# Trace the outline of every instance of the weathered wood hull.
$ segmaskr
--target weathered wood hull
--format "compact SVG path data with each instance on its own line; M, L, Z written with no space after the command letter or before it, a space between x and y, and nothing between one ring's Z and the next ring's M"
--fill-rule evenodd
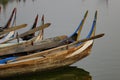
M0 43L4 42L4 41L8 40L13 36L14 36L15 31L12 31L7 34L5 35L4 36L1 40L0 38Z
M61 47L54 50L52 49L44 52L43 50L43 52L39 52L39 54L44 53L44 57L42 57L39 55L35 57L31 58L25 59L18 61L6 64L0 65L0 77L5 77L17 75L23 74L36 72L38 71L42 71L50 69L52 69L56 68L70 65L74 63L79 60L80 60L88 55L89 55L90 52L93 44L93 41L89 42L87 42L82 45L81 45L77 47L74 46L76 45L69 46L69 48L67 47L66 46L61 48ZM46 54L48 55L45 55Z
M60 42L62 40L68 37L65 35L61 35L63 36L59 36L51 38L46 39L41 41L41 40L36 42L35 44L33 40L21 43L16 44L18 45L13 45L12 47L12 45L8 47L8 46L1 49L0 50L0 56L8 55L9 54L13 54L14 55L16 53L25 52L29 52L39 50L51 48L58 45Z

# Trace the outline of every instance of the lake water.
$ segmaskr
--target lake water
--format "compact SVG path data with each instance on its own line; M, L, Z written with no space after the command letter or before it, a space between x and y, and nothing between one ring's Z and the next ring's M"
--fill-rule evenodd
M66 34L66 35L70 35L75 29L78 25L81 20L82 20L83 16L87 9L89 11L87 19L84 25L84 27L82 33L82 37L83 39L91 27L93 20L94 14L97 9L98 13L98 17L97 22L96 34L102 33L106 33L104 37L96 40L92 49L91 55L90 55L82 60L70 66L77 66L75 67L68 67L66 71L66 69L59 70L54 72L54 74L47 72L42 78L38 76L34 76L30 78L25 78L25 80L62 80L60 79L67 80L115 80L119 80L120 78L120 50L120 39L119 32L120 34L120 29L119 24L120 26L120 20L119 16L120 12L119 8L120 0L58 0L8 0L0 0L1 11L0 16L0 26L4 25L9 17L14 7L18 8L17 9L17 18L16 23L17 25L25 23L29 24L28 25L28 27L17 32L21 33L29 29L31 26L33 22L36 15L39 14L39 21L38 25L40 25L40 20L43 14L44 14L45 18L45 22L49 22L53 24L49 27L50 28L45 29L45 34L44 38L56 36ZM21 80L24 80L24 78L21 78ZM81 77L81 74L85 74L83 75ZM64 71L62 72L59 71Z

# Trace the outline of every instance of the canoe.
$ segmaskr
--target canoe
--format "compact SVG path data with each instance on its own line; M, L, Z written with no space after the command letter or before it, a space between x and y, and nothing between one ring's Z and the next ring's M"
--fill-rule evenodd
M36 56L29 58L21 60L16 61L4 64L1 64L0 67L0 77L5 77L17 75L23 74L36 72L40 71L44 71L57 68L61 67L68 66L82 59L90 54L93 44L94 40L92 40L86 41L81 43L81 40L79 41L79 40L72 43L65 45L54 48L40 52L39 52L29 55L26 56L36 55ZM93 23L94 25L89 35L88 37L87 35L87 38L94 37L95 35L95 30L96 22L96 18L95 21ZM96 13L97 15L97 12Z
M0 39L0 43L2 43L12 38L13 36L14 38L15 31L12 31L10 32L3 36L2 34L1 37L2 35L2 39ZM13 23L15 23L16 15L16 8L14 8L14 9L9 20L8 21L5 27L1 29L5 29L10 28L10 24L12 20L14 12L15 14L15 19L14 17ZM32 27L33 30L36 26L38 18L38 15L37 15ZM35 36L30 36L31 35L30 33L30 35L26 35L25 38L28 38L29 36L31 37L29 39L33 38ZM32 35L36 34L34 33L32 34Z
M50 23L47 23L43 25L38 27L25 32L13 38L3 42L4 43L11 41L15 39L17 39L28 35L37 31L41 30L50 26ZM25 41L18 43L12 43L2 44L0 45L0 49L7 48L8 48L15 45L22 44L25 42L28 43L35 40L39 35L40 37L41 36L39 32L38 36L35 36L35 37L27 41Z
M9 49L13 47L16 47L17 48L18 44L20 46L24 46L22 47L26 46L26 47L34 43L35 42L37 42L43 39L43 33L40 31L37 36L36 36L31 39L26 41L22 41L18 43L11 43L1 44L0 47L1 50L5 50L6 48L6 52L8 48ZM47 23L41 26L37 27L37 29L36 28L26 32L20 35L20 36L27 35L30 33L32 33L36 31L37 30L37 31L48 27L49 25L50 27L50 23ZM31 31L33 32L30 32ZM25 34L26 33L28 34ZM19 36L19 38L20 38L20 37ZM4 55L5 55L5 54L4 53Z
M73 34L68 37L63 35L64 36L58 36L51 38L46 39L36 43L31 44L32 42L28 44L20 45L20 44L15 46L11 46L2 48L2 50L0 47L0 56L6 55L9 54L14 54L14 55L18 53L21 54L22 52L26 53L30 53L34 51L34 52L38 50L40 50L40 51L52 48L66 44L69 40L69 43L71 41L75 41L79 38L75 36L77 35L78 36L79 36L82 29L83 25L88 13L88 12L87 10L84 16L84 17L80 23L80 24L77 28Z
M43 24L43 17L41 21L42 23L42 25L36 28L38 17L38 15L37 15L34 23L32 28L30 30L19 35L17 33L16 37L13 38L5 41L1 43L5 43L15 39L20 39L18 38L25 37L29 37L30 36L29 40L26 40L16 43L12 43L2 44L0 45L0 49L3 48L9 47L10 45L10 47L16 45L17 43L17 46L20 42L20 44L23 42L28 43L31 42L36 42L41 40L42 38L43 40L43 32L42 31L43 29L48 27L49 25L50 27L50 23ZM36 31L40 31L39 32L37 36L31 36L31 34L34 35ZM31 40L31 38L32 38L32 39ZM18 40L18 41L19 41L20 40ZM27 41L28 42L26 42L26 41Z
M6 24L4 27L0 27L0 32L4 31L4 29L10 28L10 24L12 27L14 24L16 20L16 12L17 12L16 8L13 9L12 13ZM2 41L4 41L4 40L8 40L9 38L12 38L14 35L15 34L15 31L12 31L4 35L0 35L0 43L2 43ZM13 19L13 22L12 25L11 25L12 19ZM1 39L3 39L1 40ZM14 15L15 15L15 16ZM14 17L14 18L13 18Z
M96 10L95 16L93 22L92 27L88 34L86 38L82 40L78 40L73 42L70 44L76 44L79 43L79 45L83 42L93 39L94 39L104 36L104 34L99 34L101 35L94 36L95 34L96 26L97 12ZM9 62L11 62L15 60L16 62L18 60L30 58L38 56L43 56L47 54L50 54L48 53L45 53L43 50L40 54L38 53L28 55L20 57L19 58L8 61ZM69 44L71 43L65 43L67 44L65 45L64 46L68 48L68 44ZM52 50L54 51L54 49L49 49ZM66 38L67 40L69 39L67 38ZM56 48L55 51L57 51ZM49 43L48 45L50 46ZM63 46L62 44L61 46ZM78 36L79 36L79 35L78 34ZM59 44L59 43L58 42L58 44ZM61 43L60 42L60 44L61 44ZM52 45L53 45L53 44L52 43ZM43 44L43 46L44 46L44 45ZM70 46L71 46L72 45L70 45ZM59 46L58 45L58 47L59 47ZM47 51L47 50L46 49L46 51ZM48 51L49 51L49 50L48 49ZM59 50L58 49L58 51L59 51ZM51 51L50 53L51 54Z
M15 49L17 49L17 46L22 46L23 48L26 47L32 44L37 42L39 41L42 40L43 37L43 33L42 32L39 32L39 34L31 39L26 41L22 41L18 43L6 43L6 44L1 44L0 47L1 50L5 50L7 52L7 50L9 50L11 48L15 47ZM40 30L46 27L48 27L50 24L47 24L37 27L38 30ZM20 35L20 37L23 36L23 34L25 35L27 35L27 34L25 34L24 33ZM25 33L28 33L29 31L25 32ZM3 55L6 55L6 54L4 54L5 52L4 52ZM36 28L35 28L36 29ZM30 30L31 31L31 30ZM32 30L33 31L33 30ZM2 54L2 53L1 54Z
M38 51L36 50L38 49L46 47L44 48L49 47L50 47L57 44L62 40L68 37L65 35L60 35L62 36L58 36L50 38L45 39L41 41L42 40L38 41L35 42L34 40L34 42L31 40L17 44L13 46L14 45L10 45L9 47L1 49L0 51L1 53L0 52L0 57L10 56L14 56L18 54L19 56L19 54L23 54L24 55L26 53L30 53L34 51ZM48 46L46 46L47 43ZM45 47L44 45L45 43ZM41 48L40 46L41 44Z

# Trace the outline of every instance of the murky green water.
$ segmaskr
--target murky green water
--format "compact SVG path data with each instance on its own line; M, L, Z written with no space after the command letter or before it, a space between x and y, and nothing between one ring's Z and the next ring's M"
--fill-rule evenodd
M82 69L75 67L64 67L66 68L61 68L53 70L42 72L35 73L23 75L14 77L7 78L7 79L16 80L92 80L92 78L89 72L86 71Z
M28 27L17 32L21 33L29 29L31 26L33 22L36 15L39 14L39 21L38 26L40 23L40 19L43 14L45 15L45 22L51 22L52 24L49 28L45 30L45 38L47 37L51 37L66 34L66 35L70 35L75 29L77 27L87 9L89 13L82 32L82 38L84 38L90 28L91 27L95 11L98 10L98 16L96 34L103 33L107 34L102 38L97 40L96 39L92 50L91 55L80 61L72 65L72 66L76 66L79 68L72 68L62 69L59 71L55 71L53 74L48 72L43 75L41 73L39 74L28 77L24 77L25 79L22 77L17 78L16 80L20 79L21 80L69 80L118 80L120 79L119 74L120 76L120 52L120 38L119 34L120 26L119 28L120 23L120 19L119 16L120 12L119 7L120 0L58 0L8 0L0 0L0 6L2 7L0 15L0 26L5 25L5 24L11 13L13 8L16 7L17 9L17 17L16 24L18 25L23 23L27 23ZM80 75L83 74L85 75Z

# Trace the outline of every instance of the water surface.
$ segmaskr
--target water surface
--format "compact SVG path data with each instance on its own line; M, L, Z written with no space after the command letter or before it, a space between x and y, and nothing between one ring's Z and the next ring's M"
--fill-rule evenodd
M84 26L82 33L82 37L80 38L84 38L87 34L92 24L93 18L94 18L94 14L97 9L98 13L98 17L97 22L96 34L103 33L105 33L105 36L103 38L96 40L95 41L91 54L91 55L80 61L72 65L72 66L76 66L81 69L83 69L88 72L89 72L90 75L92 80L118 80L120 79L119 74L120 76L120 57L119 59L120 55L120 38L119 34L120 26L119 28L120 23L120 19L119 16L120 12L119 7L120 0L68 0L41 0L0 0L0 6L2 7L0 15L0 24L1 26L5 24L11 13L13 8L16 7L17 9L17 17L16 24L28 23L28 27L19 31L19 33L23 32L27 30L30 28L33 22L36 15L39 14L39 21L38 26L40 23L40 19L43 14L45 15L45 22L51 22L52 24L49 28L45 30L45 38L50 37L66 34L66 35L70 35L75 29L76 28L83 17L83 16L87 9L89 12L87 19L84 25ZM78 80L80 79L76 79L74 80ZM35 79L38 80L40 79Z

